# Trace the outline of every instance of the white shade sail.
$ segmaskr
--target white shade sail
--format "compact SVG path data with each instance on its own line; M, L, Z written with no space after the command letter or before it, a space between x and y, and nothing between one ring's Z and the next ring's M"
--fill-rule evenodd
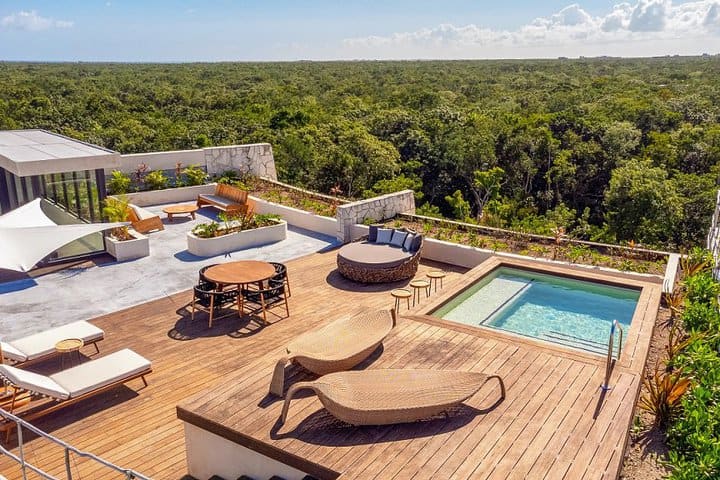
M124 223L100 223L57 225L44 214L40 206L41 199L36 199L0 217L0 269L6 269L18 271L27 271L52 252L69 243L90 234L124 225Z

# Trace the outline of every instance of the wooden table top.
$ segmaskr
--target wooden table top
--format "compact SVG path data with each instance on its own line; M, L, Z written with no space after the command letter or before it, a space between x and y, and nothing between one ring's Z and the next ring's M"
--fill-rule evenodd
M196 212L198 209L197 205L193 204L179 204L177 205L173 205L163 208L163 212L170 214L174 214L191 213Z
M223 284L245 284L259 282L271 278L275 273L275 269L273 265L267 262L252 260L242 260L215 265L204 272L205 277L212 282Z

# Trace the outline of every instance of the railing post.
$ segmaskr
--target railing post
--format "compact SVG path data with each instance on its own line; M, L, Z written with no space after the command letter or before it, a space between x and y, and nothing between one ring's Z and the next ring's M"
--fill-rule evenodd
M70 462L70 450L66 447L64 450L65 456L65 460L66 472L67 480L72 480L72 474Z
M22 426L20 422L16 421L17 428L18 442L18 446L20 459L21 469L23 480L27 480L26 461L25 463L24 452L23 439Z

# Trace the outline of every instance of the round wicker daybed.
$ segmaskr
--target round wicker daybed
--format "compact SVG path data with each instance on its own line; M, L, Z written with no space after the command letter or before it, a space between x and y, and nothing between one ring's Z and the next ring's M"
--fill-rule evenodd
M350 243L342 247L337 253L337 263L338 271L345 277L356 282L367 283L382 283L403 280L413 277L417 271L420 259L421 248L411 251L388 244L365 241Z

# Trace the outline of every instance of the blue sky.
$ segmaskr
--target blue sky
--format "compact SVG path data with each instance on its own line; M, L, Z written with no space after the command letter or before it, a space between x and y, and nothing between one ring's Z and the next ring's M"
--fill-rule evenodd
M619 56L688 55L720 53L720 0L683 1L657 0L601 1L597 0L561 1L397 0L219 1L166 0L46 1L0 0L0 60L93 61L188 61L334 59L475 58L542 58L608 55Z

